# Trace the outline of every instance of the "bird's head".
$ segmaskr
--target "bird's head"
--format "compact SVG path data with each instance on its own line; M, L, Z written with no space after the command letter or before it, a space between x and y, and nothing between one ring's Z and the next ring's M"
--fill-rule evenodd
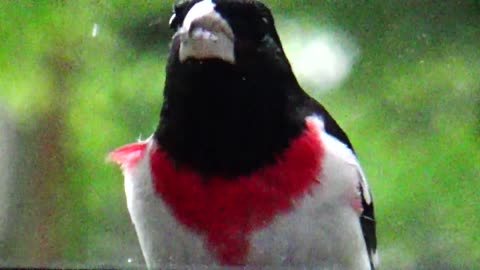
M167 66L161 119L155 135L157 140L177 164L185 164L199 171L204 175L217 175L230 176L247 174L266 163L275 161L275 155L287 146L291 138L300 133L303 127L303 117L296 111L296 105L304 101L303 91L298 84L285 55L269 8L257 0L189 0L176 2L169 26L175 31L170 50Z
M170 55L170 62L178 65L220 61L239 67L249 67L270 63L273 66L290 69L289 63L285 56L279 37L275 28L273 17L269 9L262 3L256 0L186 0L175 3L174 12L170 20L170 26L175 32L172 43Z

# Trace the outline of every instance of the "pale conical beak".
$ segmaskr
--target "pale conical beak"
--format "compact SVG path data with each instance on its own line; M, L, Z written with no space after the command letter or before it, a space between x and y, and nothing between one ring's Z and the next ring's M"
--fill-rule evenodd
M179 36L181 42L179 54L179 60L183 62L190 58L201 60L208 59L221 59L234 65L235 61L234 44L235 36L229 24L215 9L215 4L210 0L204 0L194 5L186 15L182 25L174 36Z

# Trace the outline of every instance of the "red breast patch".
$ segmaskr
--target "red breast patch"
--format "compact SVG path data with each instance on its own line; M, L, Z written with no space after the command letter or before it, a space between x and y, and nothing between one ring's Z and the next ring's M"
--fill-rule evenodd
M216 257L220 263L228 265L240 265L244 263L249 251L249 238L251 233L270 224L275 216L292 210L295 202L311 190L312 186L319 183L317 179L321 168L321 159L323 155L323 148L321 143L318 129L313 121L307 120L307 127L301 135L292 141L290 145L282 155L278 157L276 164L268 166L248 176L242 176L235 179L223 179L215 176L207 180L196 173L187 169L177 170L161 149L155 147L151 153L151 165L155 190L166 203L177 220L189 228L205 237L205 245Z

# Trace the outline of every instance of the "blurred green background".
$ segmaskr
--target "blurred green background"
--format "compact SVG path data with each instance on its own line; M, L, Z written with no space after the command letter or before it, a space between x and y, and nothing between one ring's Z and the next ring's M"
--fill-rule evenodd
M162 99L165 63L171 33L167 26L172 3L168 1L85 0L71 1L19 1L1 0L0 8L0 266L101 267L125 267L142 265L143 261L126 206L120 169L105 162L106 154L118 146L150 135L156 126ZM284 45L302 84L313 95L324 103L351 137L367 174L375 198L382 269L480 269L480 1L335 1L331 0L277 1L267 1L272 7Z

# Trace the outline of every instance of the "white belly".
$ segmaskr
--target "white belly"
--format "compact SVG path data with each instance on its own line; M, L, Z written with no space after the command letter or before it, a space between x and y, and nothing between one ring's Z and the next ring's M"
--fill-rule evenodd
M315 191L301 201L295 211L279 217L267 228L254 234L252 240L252 251L248 262L257 265L290 266L303 266L307 269L317 269L366 270L370 268L358 217L354 210L346 205L340 205L326 202L319 204ZM322 188L318 185L317 189Z
M357 270L370 269L357 214L348 204L329 203L331 200L330 196L322 196L322 185L319 184L313 192L297 203L297 207L293 212L278 216L268 227L251 234L251 248L246 263L250 265L261 266L303 266L309 269L328 269ZM154 193L150 171L149 159L145 156L133 167L125 171L125 185L128 208L135 227L146 262L149 268L175 268L179 266L216 266L214 259L204 246L201 236L193 232L177 222L159 196Z

